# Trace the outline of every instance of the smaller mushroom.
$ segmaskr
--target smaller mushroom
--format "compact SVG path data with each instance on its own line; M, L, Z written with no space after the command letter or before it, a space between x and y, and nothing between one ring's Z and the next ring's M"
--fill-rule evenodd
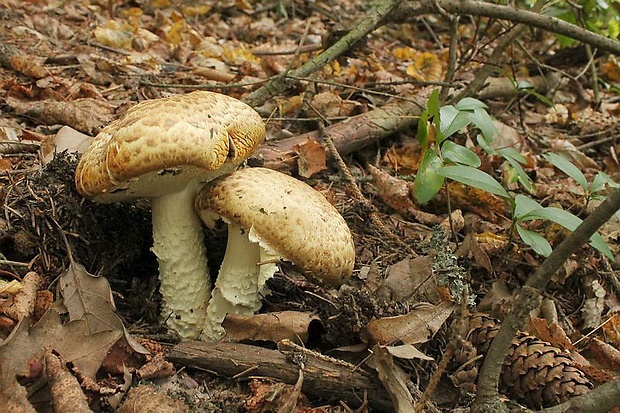
M261 299L268 291L265 283L277 270L277 262L285 260L297 265L308 274L328 285L337 286L345 282L353 270L355 254L351 233L345 221L332 204L327 201L323 195L308 185L287 175L266 168L246 168L209 183L201 189L196 200L196 210L206 226L213 227L219 218L228 224L228 238L226 251L212 295L207 308L207 317L201 339L208 341L221 339L225 332L221 324L227 313L248 315L256 312L261 307Z

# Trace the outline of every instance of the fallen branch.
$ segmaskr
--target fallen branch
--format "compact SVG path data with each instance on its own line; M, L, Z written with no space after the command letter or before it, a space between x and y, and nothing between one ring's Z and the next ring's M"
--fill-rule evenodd
M288 359L282 352L249 345L234 343L214 343L187 341L174 346L168 355L169 360L190 367L203 369L222 376L238 379L260 376L268 377L293 385L297 382L299 375L299 367ZM304 377L303 390L305 394L327 401L343 401L351 407L361 406L366 392L370 406L378 411L392 411L390 398L375 375L360 368L356 369L344 362L337 363L322 355L308 351L304 355Z
M377 3L376 7L370 10L365 18L356 24L352 30L323 52L314 58L298 68L288 73L284 72L281 76L277 76L244 98L244 102L253 107L261 106L265 101L283 92L287 87L291 81L286 75L290 75L294 77L306 77L315 72L348 50L357 42L383 24L387 16L395 10L400 3L400 0L384 0Z
M428 87L422 90L415 96L408 99L394 99L382 107L354 116L325 128L326 132L331 136L338 153L344 156L359 150L390 136L399 131L416 124L419 116L426 106L427 100L432 88ZM297 163L298 153L296 147L305 143L309 140L319 142L320 138L319 131L314 131L284 139L267 141L261 147L249 160L250 165L261 165L269 168L293 173L297 172ZM520 93L509 79L489 79L488 84L479 93L479 98L490 98ZM542 93L556 87L560 81L560 76L554 73L550 73L546 76L532 77L521 79L530 83L535 91Z
M435 7L438 6L446 12L451 14L480 16L505 20L523 24L566 36L610 53L620 56L620 42L614 40L589 31L557 18L518 8L480 1L472 0L438 0L434 1L422 1L404 2L397 12L390 14L394 21L402 22L424 14L435 13Z
M398 131L415 124L419 116L424 109L431 89L427 88L409 100L394 100L382 107L350 118L326 128L326 132L330 135L336 148L341 155L349 154L387 137ZM297 167L296 159L298 155L295 147L304 143L308 140L319 141L319 131L311 132L285 139L274 141L267 141L250 160L251 164L261 164L269 168L284 171L296 171Z

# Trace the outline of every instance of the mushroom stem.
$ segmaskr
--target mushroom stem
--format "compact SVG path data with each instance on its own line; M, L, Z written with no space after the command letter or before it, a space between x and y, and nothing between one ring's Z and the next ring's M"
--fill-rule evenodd
M191 182L183 190L151 199L153 230L153 251L157 257L159 265L160 292L163 298L162 313L169 328L177 333L183 338L197 338L202 330L206 314L206 306L210 296L210 281L202 226L193 206L198 186L198 182Z
M226 252L207 309L207 316L202 334L200 338L205 341L214 341L222 338L225 332L222 323L228 313L247 315L254 314L261 306L262 297L267 293L266 282L277 271L277 265L273 262L258 266L258 262L273 261L274 255L260 246L258 240L253 239L251 232L245 231L237 225L229 223L228 228L228 236Z

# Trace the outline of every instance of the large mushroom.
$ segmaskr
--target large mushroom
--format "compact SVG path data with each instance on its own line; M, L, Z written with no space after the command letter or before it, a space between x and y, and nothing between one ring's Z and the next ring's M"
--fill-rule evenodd
M154 251L159 263L160 291L163 297L162 313L169 328L184 338L197 338L205 321L206 305L210 297L210 284L201 223L194 209L194 198L203 183L234 171L264 140L265 128L260 116L249 106L234 98L211 92L199 91L183 95L145 101L130 108L123 117L104 128L83 154L77 167L75 179L78 192L96 202L106 203L144 198L151 199Z
M227 313L251 315L260 308L262 297L268 292L265 283L275 273L279 260L286 260L300 267L303 271L329 285L337 286L345 282L353 271L355 252L351 234L343 218L322 194L303 182L279 172L263 168L245 168L203 186L196 199L196 210L205 224L213 228L219 218L228 224L228 236L226 252L207 309L207 317L201 339L209 341L221 339L225 332L221 324Z

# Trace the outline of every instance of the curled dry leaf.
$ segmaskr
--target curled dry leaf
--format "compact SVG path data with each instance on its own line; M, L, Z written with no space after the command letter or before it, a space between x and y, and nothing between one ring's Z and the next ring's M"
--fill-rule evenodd
M310 323L315 322L319 322L319 318L310 313L291 311L282 311L284 312L269 313L254 315L244 315L228 314L223 323L227 339L235 341L250 340L278 342L285 339L288 339L294 342L305 342L308 340Z
M91 136L78 131L68 126L63 126L53 137L43 142L41 146L41 155L44 165L48 163L53 159L55 154L65 151L70 152L76 152L81 154L90 144L94 138Z
M87 398L82 390L78 381L65 367L58 356L49 350L45 358L47 379L50 385L53 405L56 412L71 413L80 413L93 412L89 407Z
M406 217L411 217L421 223L432 226L442 222L442 217L419 210L413 202L412 187L407 181L394 177L387 173L369 164L368 169L372 177L381 200L394 209L400 214Z
M326 155L325 148L318 142L312 139L309 139L302 143L294 146L294 150L298 155L297 162L299 175L305 178L308 178L317 173L327 169L326 164Z
M36 272L29 272L25 275L21 284L21 288L12 296L12 300L3 303L0 312L17 321L30 317L34 311L37 297L37 293L43 282L42 278Z
M43 316L51 307L53 303L53 295L51 291L45 290L39 290L36 296L36 300L33 314L32 315L32 319L34 323L38 322Z
M28 76L35 78L43 78L48 76L49 72L43 65L43 59L25 52L9 44L3 43L0 47L0 66L14 70Z

